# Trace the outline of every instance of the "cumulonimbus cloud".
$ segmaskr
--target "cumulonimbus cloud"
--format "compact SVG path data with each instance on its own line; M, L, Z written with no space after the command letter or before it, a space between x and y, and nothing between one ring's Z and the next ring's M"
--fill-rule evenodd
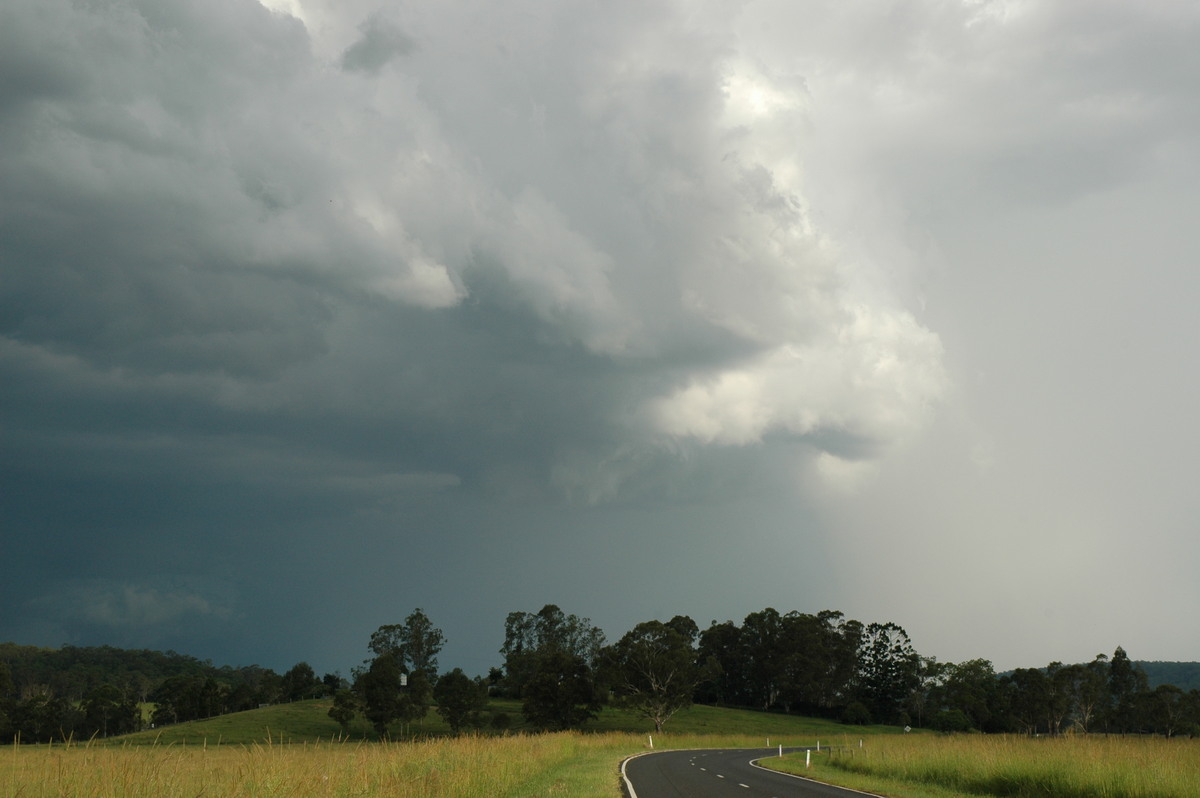
M828 450L837 436L862 442L859 456L917 429L944 388L940 342L873 276L888 265L856 262L815 219L805 197L805 135L812 121L803 77L758 63L728 32L729 8L693 14L670 2L605 9L533 2L522 7L414 6L387 18L366 7L357 21L314 2L278 4L273 12L249 0L210 3L115 0L83 6L54 0L10 5L2 20L33 40L9 58L28 71L51 59L56 80L29 83L7 102L3 154L6 302L17 309L4 331L25 350L77 358L83 373L136 383L147 375L182 373L211 385L219 407L379 415L383 400L348 384L389 385L385 406L406 426L432 422L493 446L461 444L459 456L502 460L538 433L557 438L538 455L547 474L561 454L594 451L596 462L681 439L704 445L749 445L778 432ZM505 378L505 402L557 410L528 413L508 433L471 398L489 374L510 373L530 362L563 380L583 362L606 364L612 402L581 402L576 389L556 393ZM462 324L481 317L526 330L521 354L504 353ZM379 337L386 318L417 319L416 329L439 330L440 347ZM447 464L380 464L379 473L449 473ZM520 426L572 412L583 415L549 432ZM341 389L337 406L320 407L334 373ZM597 443L592 429L620 439ZM450 423L446 408L469 409ZM514 24L522 12L537 24Z

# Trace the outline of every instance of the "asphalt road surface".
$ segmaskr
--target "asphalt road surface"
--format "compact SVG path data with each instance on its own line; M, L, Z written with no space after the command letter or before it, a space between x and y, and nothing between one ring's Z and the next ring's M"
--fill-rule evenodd
M778 749L714 749L707 750L673 751L641 755L627 760L623 767L627 789L633 798L860 798L864 793L831 786L766 770L752 765L751 761L778 755ZM785 752L800 751L804 748L784 748Z

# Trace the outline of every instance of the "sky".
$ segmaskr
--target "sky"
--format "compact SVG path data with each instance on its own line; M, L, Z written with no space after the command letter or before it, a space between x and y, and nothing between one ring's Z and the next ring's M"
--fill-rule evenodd
M439 663L478 675L499 664L505 615L553 604L591 620L613 640L642 621L689 614L702 628L769 607L902 625L919 653L944 662L986 658L1000 669L1085 661L1122 645L1134 660L1200 660L1200 467L1196 212L1200 181L1200 7L1193 2L914 0L909 2L589 0L6 0L0 21L0 642L171 649L222 664L348 672L366 657L369 634L420 607L448 638Z

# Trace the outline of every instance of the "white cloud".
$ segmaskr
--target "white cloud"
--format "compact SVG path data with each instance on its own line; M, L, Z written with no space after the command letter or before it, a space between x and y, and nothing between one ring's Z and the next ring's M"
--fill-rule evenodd
M687 387L651 405L653 424L668 435L694 438L704 442L741 445L758 442L773 431L802 437L825 431L878 445L890 443L921 427L944 390L946 378L940 366L941 346L936 336L919 327L908 314L887 314L860 307L837 328L823 332L815 344L783 345L743 365L693 380Z

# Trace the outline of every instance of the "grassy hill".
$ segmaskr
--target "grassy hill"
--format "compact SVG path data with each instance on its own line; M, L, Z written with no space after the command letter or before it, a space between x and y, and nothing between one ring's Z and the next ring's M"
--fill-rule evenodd
M107 740L111 744L171 744L196 745L317 742L341 738L341 728L326 714L332 704L328 698L272 706L148 730ZM664 735L751 735L780 742L830 740L897 731L893 726L850 726L827 720L772 713L697 705L678 713L666 726ZM605 708L596 719L585 726L584 731L653 733L653 724L626 711ZM423 737L449 735L450 729L432 709L422 721L405 726L397 725L392 729L393 737ZM510 717L512 732L533 731L524 724L519 702L495 700L488 707L492 715L503 713ZM367 722L360 717L351 724L348 737L354 740L373 740L376 736Z

